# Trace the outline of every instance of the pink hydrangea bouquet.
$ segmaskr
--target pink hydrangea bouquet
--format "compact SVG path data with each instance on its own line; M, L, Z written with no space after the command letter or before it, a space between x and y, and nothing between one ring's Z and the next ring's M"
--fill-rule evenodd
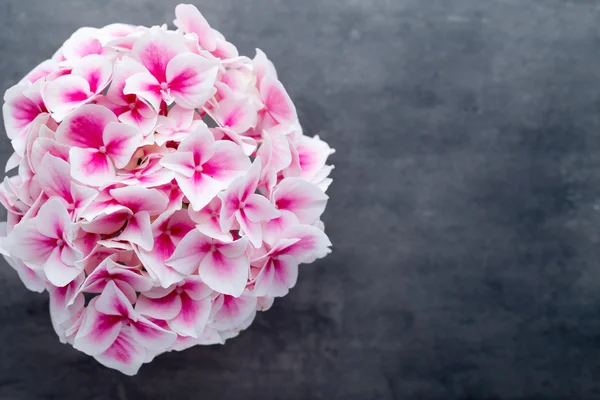
M5 170L18 169L14 176L6 177L0 186L0 201L8 212L0 251L31 291L49 291L51 321L61 341L95 358L99 362L131 376L160 353L198 345L223 343L250 325L257 311L268 310L274 298L284 296L296 283L299 265L326 256L331 245L320 218L325 208L332 167L325 163L333 149L317 137L304 136L292 101L277 76L274 66L259 49L253 59L238 55L237 48L212 28L194 6L182 4L176 7L175 31L163 26L145 27L114 23L99 29L82 28L75 32L51 58L41 63L4 94L3 114L6 131L14 149Z

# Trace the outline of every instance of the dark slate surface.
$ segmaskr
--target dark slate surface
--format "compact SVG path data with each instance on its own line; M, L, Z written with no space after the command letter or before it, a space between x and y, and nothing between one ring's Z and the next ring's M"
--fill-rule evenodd
M334 181L325 221L335 248L331 257L303 268L296 288L238 338L221 347L203 347L161 356L132 379L105 368L57 340L49 322L46 296L27 292L11 269L2 264L0 287L0 399L328 399L451 399L600 398L600 225L600 57L599 2L592 0L223 0L198 3L208 20L248 55L258 45L272 58L296 104L307 132L320 135L336 147ZM152 25L172 20L175 1L1 0L0 5L0 90L5 90L41 60L47 57L80 25L100 26L115 21ZM1 137L2 162L9 156L9 142Z

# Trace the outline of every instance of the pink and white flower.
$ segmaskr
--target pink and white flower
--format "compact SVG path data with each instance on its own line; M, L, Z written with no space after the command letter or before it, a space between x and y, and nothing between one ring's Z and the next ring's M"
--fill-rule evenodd
M44 103L54 119L58 122L62 121L67 115L78 107L91 101L103 91L110 82L113 71L113 66L110 60L100 55L94 54L85 57L78 61L72 69L70 74L61 76L53 80L48 82L44 85L43 94Z
M116 174L116 168L123 168L128 164L133 154L142 141L142 134L135 128L125 124L119 124L115 115L109 110L103 106L90 104L82 106L69 115L59 126L56 132L57 142L71 146L69 154L71 169L71 176L80 182L85 182L93 186L100 186L108 184L114 181Z
M262 241L262 231L261 222L270 220L279 216L280 214L273 204L265 197L259 194L255 193L257 189L261 171L261 163L258 157L246 175L235 180L221 196L222 202L220 221L222 229L226 231L230 229L236 221L254 247L260 248Z
M309 225L296 225L282 232L279 239L267 253L252 260L252 265L258 268L259 272L255 278L253 294L260 297L269 295L278 297L285 296L296 283L298 275L298 264L306 262L311 262L326 255L331 244L328 238L321 230Z
M102 293L106 287L110 282L114 282L117 287L127 298L133 304L136 300L137 296L136 292L145 292L153 288L153 281L148 275L143 273L140 266L133 266L123 265L116 262L117 256L116 254L104 259L87 277L79 290L86 293Z
M28 133L28 129L35 119L39 116L48 112L47 107L42 98L40 92L41 84L20 84L8 89L4 95L4 103L2 108L5 127L8 138L12 140L16 152L22 157L24 157L25 137Z
M58 198L54 197L41 206L36 216L24 222L17 224L8 237L8 252L14 257L32 266L43 268L45 275L51 284L61 287L66 285L83 272L77 267L76 262L82 259L83 255L73 244L77 229L62 201Z
M82 28L75 32L49 60L43 61L4 94L3 114L6 131L14 151L4 169L13 175L0 182L0 203L7 209L7 222L0 225L0 253L30 291L48 292L50 321L60 341L71 345L110 368L131 376L162 352L183 350L196 345L222 344L251 325L257 312L269 310L276 297L285 296L298 280L299 265L312 262L327 255L331 245L320 219L328 200L329 175L333 167L326 162L333 151L322 139L303 134L294 104L265 54L258 49L254 60L244 56L190 4L176 6L176 32L166 28L113 24L100 28Z
M118 117L119 121L136 127L145 136L151 134L158 120L158 112L143 100L134 94L125 94L124 91L127 79L137 73L144 73L146 68L129 57L124 57L116 63L113 78L111 84L105 97L105 101L100 103L111 109Z
M244 155L242 149L231 141L215 141L213 135L206 126L200 126L183 140L176 151L166 155L161 159L161 164L176 173L175 179L194 210L199 210L207 204L233 181L237 177L244 174L250 164L248 157Z
M161 328L136 312L127 297L118 288L115 283L111 281L107 285L102 293L91 301L86 310L73 344L75 348L98 359L102 363L111 366L116 365L124 367L122 371L126 373L130 371L135 373L144 360L146 350L165 350L175 342L176 333Z
M148 271L162 287L168 287L173 284L181 281L185 276L165 263L173 254L178 245L181 241L194 227L194 222L190 219L186 210L178 210L172 213L165 212L154 221L151 226L154 243L151 251L140 247L135 248L140 259Z
M225 242L209 237L194 229L187 234L179 244L171 257L167 260L166 264L184 275L198 275L210 288L218 292L228 294L237 297L242 293L247 283L249 275L249 261L247 253L248 242L245 237L231 242Z
M164 320L173 331L182 336L199 337L203 332L209 318L212 306L212 298L210 297L213 292L198 276L189 276L182 281L165 288L157 287L147 291L138 298L135 309L142 315L156 319Z
M158 28L154 28L137 40L131 51L132 57L146 68L146 71L135 74L127 79L124 91L127 94L134 94L146 100L158 111L161 101L171 104L175 101L180 107L192 109L202 106L216 92L213 88L219 66L213 61L196 54L189 52L182 37L172 32L166 32Z

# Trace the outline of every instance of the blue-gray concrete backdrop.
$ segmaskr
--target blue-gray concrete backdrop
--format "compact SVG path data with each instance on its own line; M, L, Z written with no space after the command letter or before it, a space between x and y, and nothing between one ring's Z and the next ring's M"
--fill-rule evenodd
M335 250L329 258L302 268L297 287L241 336L222 347L201 347L160 357L131 379L58 342L49 322L47 297L28 292L4 263L0 271L0 399L234 399L453 399L600 398L600 56L600 3L595 0L204 0L196 2L210 22L249 56L259 46L271 57L296 104L307 134L319 134L337 149L330 204L324 219ZM117 21L149 25L172 21L175 0L0 0L0 90L4 91L37 63L48 57L80 25L100 26ZM2 162L9 158L9 141L2 135L0 147Z

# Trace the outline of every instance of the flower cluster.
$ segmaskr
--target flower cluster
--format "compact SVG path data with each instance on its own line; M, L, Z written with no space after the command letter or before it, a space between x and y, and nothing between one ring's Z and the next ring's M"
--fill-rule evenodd
M238 55L237 48L211 27L194 6L182 4L176 7L175 29L114 24L98 29L85 27L75 32L50 60L44 61L5 93L3 111L5 127L15 152L6 165L7 171L17 168L17 175L5 178L0 187L0 201L9 212L0 250L30 290L49 292L51 321L60 339L105 365L131 375L161 352L184 349L194 345L222 343L250 325L257 311L269 309L275 297L285 296L296 283L299 265L326 256L330 245L320 218L328 198L325 192L331 180L326 160L333 151L323 140L303 135L293 103L277 77L274 66L259 49L253 59Z

